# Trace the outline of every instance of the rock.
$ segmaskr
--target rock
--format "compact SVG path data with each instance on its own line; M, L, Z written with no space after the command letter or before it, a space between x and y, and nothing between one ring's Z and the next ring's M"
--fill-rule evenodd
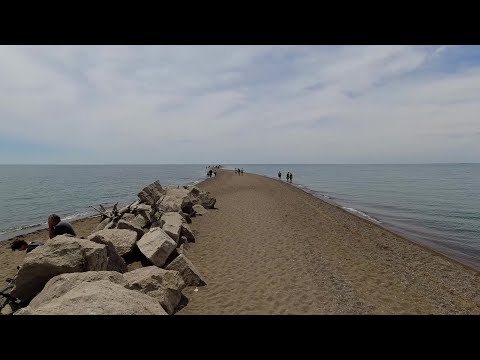
M130 223L142 229L150 225L150 224L147 218L146 218L140 214L139 214L135 216L135 217Z
M181 210L186 213L190 213L193 205L192 200L189 195L190 191L182 188L167 188L165 197L159 202L159 207L165 210L165 212L177 212Z
M105 245L95 243L91 241L60 235L48 241L42 246L27 254L17 276L15 288L12 291L12 296L27 302L43 289L44 285L53 277L64 273L68 273L90 271L103 271L107 270L107 250Z
M154 205L156 201L157 201L161 198L165 191L162 187L159 181L158 180L145 187L138 195L141 201L149 205Z
M189 226L186 224L182 224L181 229L181 234L180 232L181 237L185 237L189 242L195 242L195 237Z
M202 216L207 213L207 211L202 205L198 204L197 204L193 206L193 210L195 211L196 215L198 215Z
M155 265L159 267L162 267L169 256L173 251L176 247L176 243L162 229L158 228L153 228L138 241L137 245L140 250L146 257L149 260Z
M100 237L98 237L90 241L105 245L107 250L107 271L113 271L121 273L127 272L127 266L125 261L118 253L115 247L112 242L104 239Z
M92 234L87 238L90 240L99 243L106 244L107 242L111 242L115 248L118 254L123 257L129 255L132 251L136 243L137 239L137 232L131 230L123 229L106 229Z
M163 308L168 314L172 314L179 303L182 295L181 291L185 288L185 284L180 274L176 271L171 271L162 269L155 266L150 266L136 270L135 270L125 274L124 277L128 283L127 288L129 289L138 291L148 295L157 300Z
M56 276L49 280L42 291L30 302L29 306L33 308L37 308L57 298L62 296L74 288L79 284L85 282L108 281L126 287L127 282L120 273L113 271L87 271L89 272L63 274Z
M114 283L108 280L101 280L92 282L81 282L58 297L53 297L50 301L43 303L37 307L29 306L18 311L15 315L168 315L156 299L136 291L130 290L119 284Z
M211 196L209 192L201 192L195 199L193 202L195 204L199 204L203 206L204 208L209 209L213 209L216 202L216 198L212 196Z
M183 244L188 244L188 241L186 237L185 236L181 236L177 245L177 249Z
M180 209L179 213L186 222L186 223L190 224L192 222L191 218L189 214L183 213Z
M119 220L117 225L117 229L124 229L133 231L137 233L137 241L144 235L144 231L142 228L123 220Z
M105 219L98 224L95 230L95 232L105 229L105 226L112 220L108 218Z
M161 217L160 221L160 225L163 230L176 242L178 242L182 228L182 226L185 221L179 213L175 212L167 212Z
M182 200L168 195L165 195L162 200L157 203L158 208L162 210L164 212L177 212L181 210Z
M11 303L10 303L6 305L0 310L0 315L11 315L15 312L14 308L13 308Z
M201 192L201 190L197 187L193 187L189 189L189 195L192 197L198 197Z
M185 255L181 254L177 258L171 262L166 268L166 270L175 270L179 272L187 286L200 286L207 285L198 271L192 263L187 259Z

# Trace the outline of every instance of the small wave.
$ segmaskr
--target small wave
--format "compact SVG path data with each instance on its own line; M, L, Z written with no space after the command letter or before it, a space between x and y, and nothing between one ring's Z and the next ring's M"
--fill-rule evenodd
M360 216L365 218L375 223L380 224L381 224L381 221L370 216L363 212L356 209L342 206L342 208L352 213L359 214Z
M17 231L24 230L31 228L34 228L42 225L42 223L36 223L38 224L22 225L15 227L10 228L5 231L1 232L0 233L0 234L4 234Z

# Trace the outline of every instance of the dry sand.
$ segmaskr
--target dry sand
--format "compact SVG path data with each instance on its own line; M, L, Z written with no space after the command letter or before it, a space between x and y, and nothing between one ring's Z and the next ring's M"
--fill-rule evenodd
M194 218L192 228L196 232L197 242L188 246L187 256L204 276L208 285L197 289L188 288L184 292L190 302L177 314L480 314L480 273L407 240L387 230L325 202L285 182L250 174L239 175L223 170L217 176L202 183L200 187L216 196L218 210L209 210L205 216Z

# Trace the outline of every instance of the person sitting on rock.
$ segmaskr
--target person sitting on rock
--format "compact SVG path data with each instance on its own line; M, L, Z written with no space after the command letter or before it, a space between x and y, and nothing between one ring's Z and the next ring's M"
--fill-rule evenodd
M18 250L21 251L25 251L25 249L27 254L39 246L42 246L43 244L42 242L38 242L34 241L29 244L25 240L17 239L18 240L14 240L11 246L11 250L14 251Z
M61 221L60 217L55 214L51 214L48 219L49 237L51 239L58 235L62 235L67 234L67 235L76 236L76 234L73 228L69 223Z

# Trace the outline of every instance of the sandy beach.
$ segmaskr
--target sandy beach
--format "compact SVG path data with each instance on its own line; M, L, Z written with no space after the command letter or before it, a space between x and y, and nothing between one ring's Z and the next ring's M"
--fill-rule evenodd
M204 276L208 285L197 289L190 288L185 291L190 302L178 314L480 314L480 273L410 241L315 197L285 182L251 174L237 175L232 171L222 170L217 176L202 183L199 187L216 195L218 210L211 210L204 216L195 220L191 226L197 235L197 243L189 245L187 255Z
M252 174L236 175L233 171L219 170L217 177L205 181L198 186L210 192L217 198L216 207L203 216L195 217L191 226L197 241L186 246L186 254L207 281L207 286L196 288L191 287L183 290L189 302L176 314L423 314L480 314L480 273L421 246L313 196L288 183ZM0 242L0 280L13 276L25 256L25 252L11 252L10 241ZM79 237L87 236L94 231L99 221L98 217L79 220L72 223ZM27 241L48 239L48 230L41 230L21 237Z
M45 242L49 239L48 234L48 229L43 229L27 234L18 236L8 240L0 242L0 288L2 288L6 285L5 280L6 278L15 276L17 270L17 266L21 265L26 254L24 251L12 251L10 248L11 243L16 239L22 239L28 242L37 241ZM86 237L91 234L95 230L99 223L99 216L76 220L71 223L75 230L78 237Z

